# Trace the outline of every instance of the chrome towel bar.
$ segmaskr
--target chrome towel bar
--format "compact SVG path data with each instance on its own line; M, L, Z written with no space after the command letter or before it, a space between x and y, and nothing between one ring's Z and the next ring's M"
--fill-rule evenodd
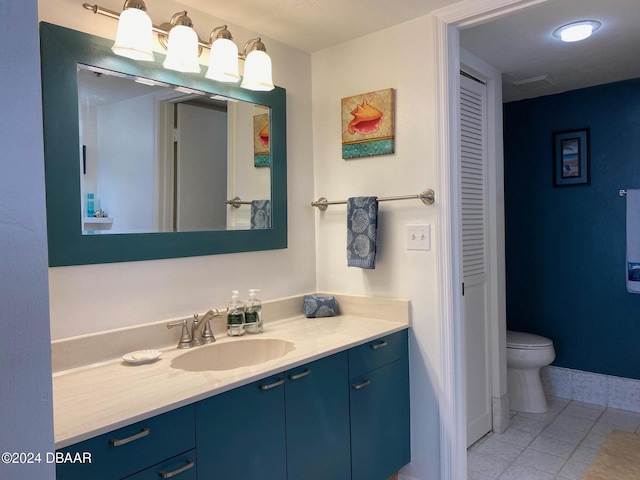
M418 194L401 196L385 197L381 197L377 199L379 202L386 201L406 200L415 199L419 199L426 205L432 205L435 200L435 193L433 189L428 189ZM329 205L346 204L348 200L330 201L324 197L320 197L317 201L312 202L310 206L316 207L322 211L326 211Z

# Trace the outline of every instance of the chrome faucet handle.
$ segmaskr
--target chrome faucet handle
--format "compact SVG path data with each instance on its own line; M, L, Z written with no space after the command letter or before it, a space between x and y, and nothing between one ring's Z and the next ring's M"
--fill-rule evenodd
M205 322L204 331L203 329L202 339L203 343L212 343L216 341L216 339L213 333L210 323L209 319L208 318Z
M177 348L182 349L190 348L192 345L192 338L189 332L187 320L183 318L183 320L167 324L167 328L172 328L182 326L182 330L181 337L177 346Z
M216 309L212 309L205 313L201 320L198 314L194 314L194 318L192 326L192 346L198 346L207 343L211 343L216 341L210 325L210 319L217 316L220 316L220 312Z

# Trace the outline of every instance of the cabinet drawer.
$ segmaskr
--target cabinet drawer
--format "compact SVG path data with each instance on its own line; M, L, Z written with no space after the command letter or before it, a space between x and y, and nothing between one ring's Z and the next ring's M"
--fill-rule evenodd
M156 480L163 479L186 480L197 480L196 469L196 451L195 449L180 455L126 478L126 480Z
M77 451L81 457L83 451L91 454L91 463L65 463L57 465L57 480L88 480L117 480L140 471L182 453L195 448L194 406L190 405L151 418L65 448L60 451L74 455Z
M407 329L385 336L349 350L349 378L352 379L372 370L380 367L402 358L406 355L407 347Z

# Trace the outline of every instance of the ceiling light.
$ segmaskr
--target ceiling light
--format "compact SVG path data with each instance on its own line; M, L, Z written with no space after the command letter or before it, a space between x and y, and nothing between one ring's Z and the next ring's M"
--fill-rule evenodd
M591 36L591 34L600 28L601 24L600 22L592 20L586 20L565 25L558 28L553 32L553 36L560 38L565 42L574 42L583 40Z

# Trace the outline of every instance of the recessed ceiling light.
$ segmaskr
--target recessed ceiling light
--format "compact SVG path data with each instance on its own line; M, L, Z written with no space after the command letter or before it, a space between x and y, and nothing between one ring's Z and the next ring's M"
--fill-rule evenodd
M558 28L553 32L553 36L560 38L565 42L574 42L586 39L595 31L599 29L601 25L600 22L593 20L586 20L565 25Z

